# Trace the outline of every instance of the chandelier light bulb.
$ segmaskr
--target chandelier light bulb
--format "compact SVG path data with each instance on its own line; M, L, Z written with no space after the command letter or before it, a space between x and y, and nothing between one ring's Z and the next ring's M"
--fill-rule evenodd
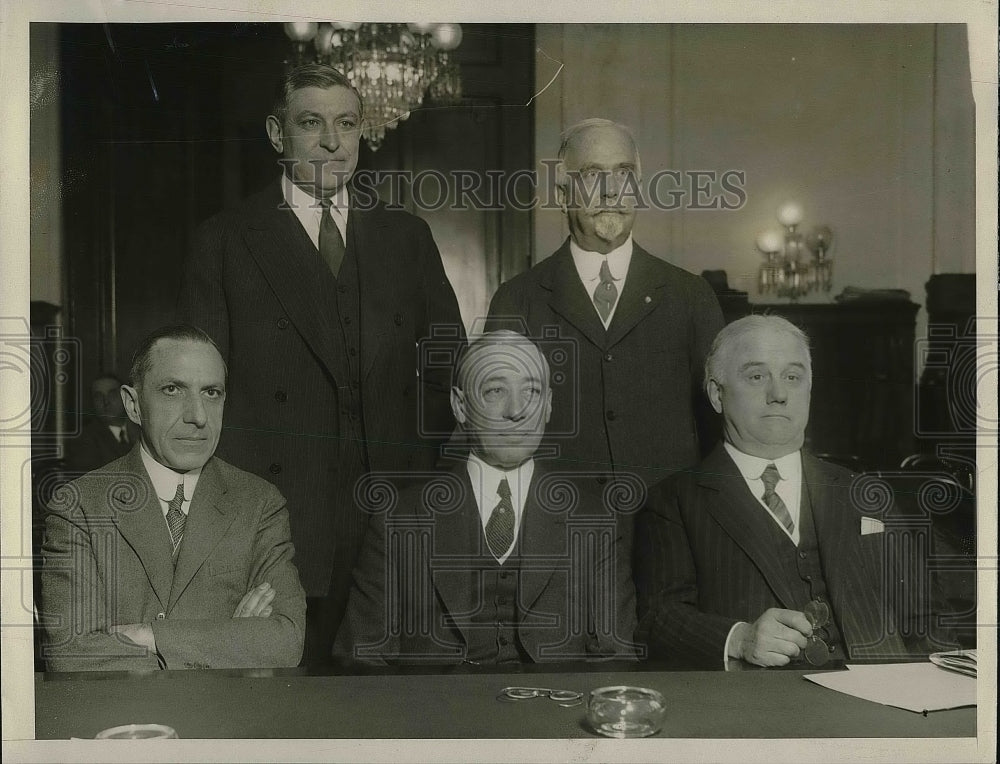
M444 51L449 51L455 49L460 45L462 38L462 30L460 25L456 23L442 23L433 31L431 41L433 46Z
M289 39L295 42L307 42L315 37L317 33L318 25L316 22L289 22L284 24L284 30Z
M328 23L320 23L316 35L313 41L316 49L319 54L324 56L329 54L333 47L334 27Z
M412 22L406 24L409 31L415 34L432 34L438 25L436 23L426 22Z

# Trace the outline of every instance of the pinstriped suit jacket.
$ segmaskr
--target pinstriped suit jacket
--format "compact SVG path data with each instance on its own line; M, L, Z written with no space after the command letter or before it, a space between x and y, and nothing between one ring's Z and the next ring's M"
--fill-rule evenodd
M753 622L769 607L796 609L791 586L785 578L766 525L773 521L747 487L734 462L720 443L697 468L674 475L652 489L646 506L637 518L635 558L640 640L647 641L650 655L687 668L723 669L725 642L731 627L739 621ZM803 453L803 490L810 500L828 594L850 659L891 660L931 649L921 638L917 622L900 623L903 609L915 620L925 607L906 607L908 600L898 594L913 592L920 582L903 577L897 552L904 529L861 535L861 517L865 515L851 498L852 473Z

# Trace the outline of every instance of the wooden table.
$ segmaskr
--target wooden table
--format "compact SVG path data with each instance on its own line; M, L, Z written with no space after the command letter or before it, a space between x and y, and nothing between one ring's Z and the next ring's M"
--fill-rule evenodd
M805 681L803 671L693 672L624 671L551 672L544 673L470 673L337 676L311 676L299 670L244 672L211 671L167 672L135 676L124 674L36 674L36 739L92 738L101 729L128 723L159 723L171 726L183 738L594 738L585 721L585 707L565 708L543 697L514 703L497 701L497 693L506 686L529 685L587 692L601 686L627 684L655 688L665 695L669 707L663 738L861 738L880 737L955 738L976 736L976 708L934 712L926 716L857 699Z

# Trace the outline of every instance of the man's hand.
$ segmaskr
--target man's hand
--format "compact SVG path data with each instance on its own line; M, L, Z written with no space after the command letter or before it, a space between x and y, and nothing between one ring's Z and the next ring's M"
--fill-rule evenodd
M798 657L807 644L807 639L812 633L812 627L804 614L798 611L775 608L769 608L752 624L741 624L736 627L731 644L733 656L759 666L780 666L788 664L792 658Z
M244 617L269 617L272 611L271 603L276 593L267 581L245 593L233 614L233 618Z
M125 625L114 625L109 628L109 634L119 634L125 637L137 645L144 646L152 653L156 654L156 646L155 639L152 628L149 624L129 624Z

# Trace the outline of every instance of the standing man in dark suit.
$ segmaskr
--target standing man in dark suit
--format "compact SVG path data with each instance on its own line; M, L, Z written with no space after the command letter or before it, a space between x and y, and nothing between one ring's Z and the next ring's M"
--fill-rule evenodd
M40 616L45 627L43 656L52 671L281 667L297 665L302 653L305 613L304 596L294 564L288 517L283 498L272 485L213 456L221 432L226 393L226 367L211 338L195 327L177 326L152 332L135 353L129 384L121 390L129 418L142 429L140 441L127 455L60 488L50 503L44 542Z
M274 482L288 499L299 568L308 597L307 661L329 659L331 642L343 612L353 567L365 521L352 500L356 480L368 470L396 472L429 467L436 460L438 443L423 434L446 432L450 422L447 372L419 368L418 343L440 328L460 344L464 335L457 301L426 222L402 211L390 211L348 184L357 164L363 112L361 98L343 75L328 66L312 64L293 69L285 78L266 126L271 145L282 156L283 177L238 207L210 219L201 228L186 266L180 301L181 316L213 335L230 367L230 405L220 452L239 466Z
M450 469L399 493L386 486L372 486L371 496L386 500L374 512L355 575L348 610L336 643L337 654L346 660L369 663L460 663L492 664L634 657L635 600L630 565L630 550L614 512L589 494L578 494L562 473L553 473L534 456L550 416L552 395L546 359L532 342L514 332L490 332L472 344L458 365L452 397L453 413L470 442L470 452Z
M927 623L916 622L927 609L906 601L917 590L897 572L909 568L886 551L903 548L906 539L886 537L909 530L892 528L852 500L852 473L818 460L802 450L810 403L811 362L805 335L785 319L774 316L748 316L725 327L715 340L705 366L706 389L713 408L723 416L724 441L694 471L677 474L654 488L637 522L635 557L641 631L651 655L687 668L722 669L729 658L761 666L780 666L796 660L819 666L832 659L892 660L927 651ZM892 599L897 591L907 591L901 603Z
M122 383L114 374L103 374L92 382L91 393L93 416L86 420L78 436L68 441L66 446L65 465L70 472L80 474L96 469L126 454L131 448L134 436L130 429L120 391Z
M596 478L602 485L610 472L634 473L647 485L694 463L699 457L696 411L701 370L711 339L724 323L718 302L707 282L646 252L632 240L640 166L638 151L627 127L605 120L591 118L568 129L563 135L557 170L557 192L569 223L570 237L553 256L501 286L491 301L489 328L526 326L528 336L543 337L545 327L558 327L561 336L574 342L577 356L568 366L564 388L576 390L576 400L559 400L549 432L569 434L560 441L562 468L602 474Z

